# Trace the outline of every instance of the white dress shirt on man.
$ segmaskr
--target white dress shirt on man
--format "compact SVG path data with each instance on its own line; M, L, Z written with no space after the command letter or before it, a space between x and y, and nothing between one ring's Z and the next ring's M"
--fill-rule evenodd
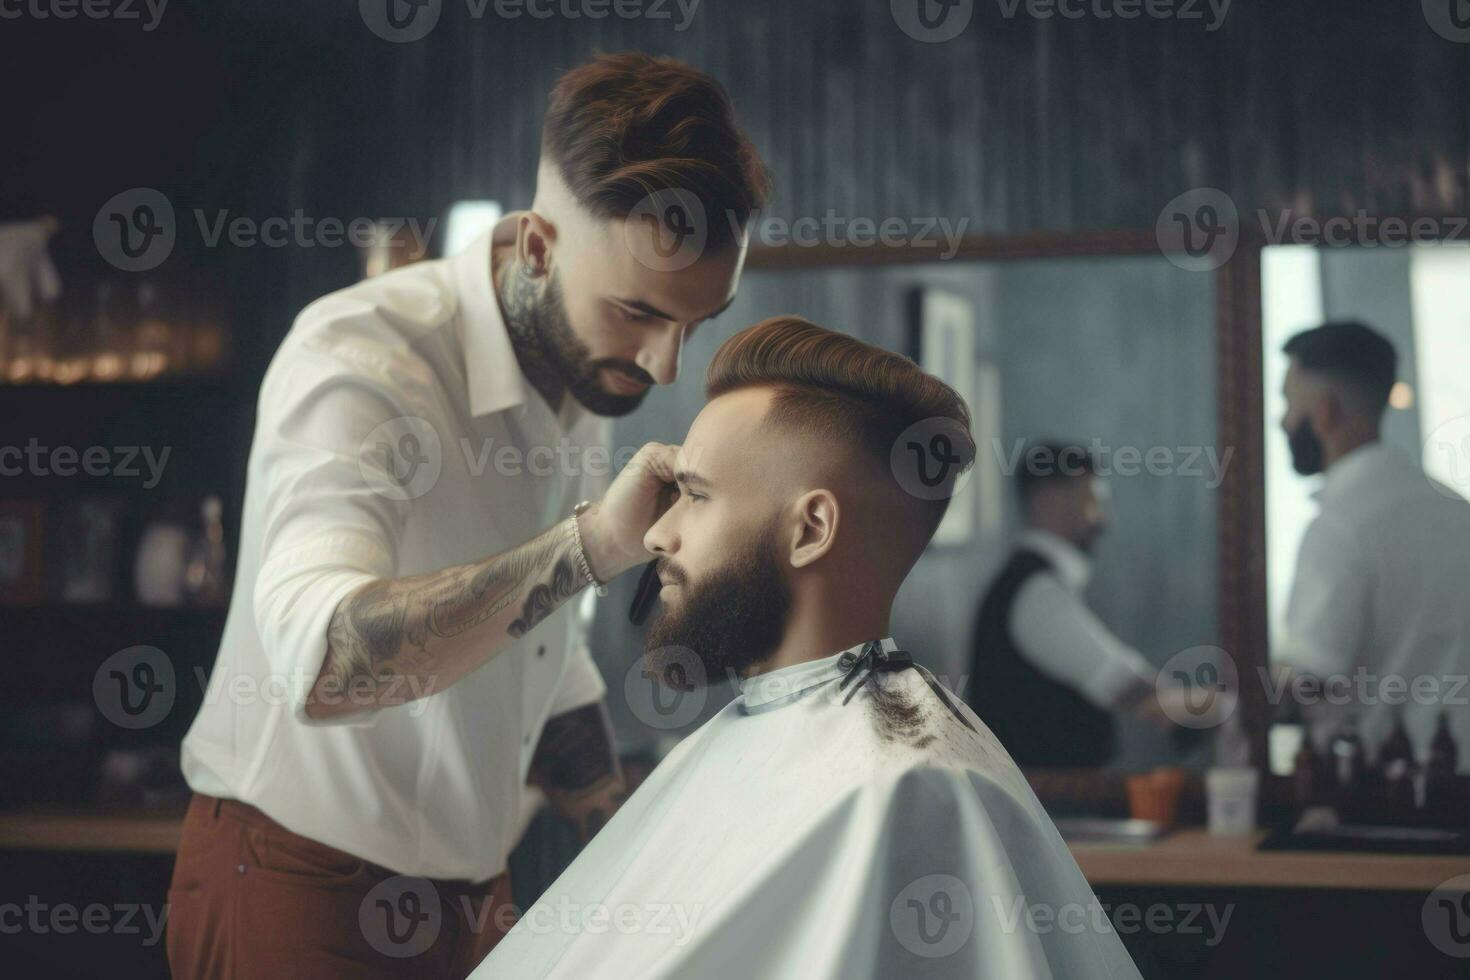
M1140 682L1153 686L1156 671L1143 655L1116 637L1087 606L1083 594L1091 575L1091 562L1087 555L1067 540L1051 532L1030 528L1018 535L1017 547L1036 551L1053 564L1053 574L1032 574L1018 590L1012 609L1011 632L1020 652L1032 665L1052 679L1073 688L1102 710L1111 710Z
M1285 618L1285 635L1276 658L1301 672L1329 680L1334 699L1350 698L1350 704L1338 707L1308 691L1307 716L1336 722L1347 712L1354 713L1359 733L1372 749L1386 739L1398 710L1417 754L1426 753L1441 711L1448 713L1451 731L1460 747L1460 771L1470 771L1470 584L1470 502L1428 476L1410 457L1383 443L1369 443L1340 458L1327 471L1317 498L1321 511L1304 532ZM1331 733L1314 723L1318 741Z
M248 469L239 558L230 610L203 708L183 744L183 771L193 790L249 803L297 833L406 874L479 881L500 873L518 830L531 755L547 718L602 699L606 688L584 644L593 599L567 604L453 687L420 700L324 723L308 720L302 704L323 663L329 619L342 597L370 580L407 576L479 560L522 544L568 515L579 499L600 497L609 481L609 424L568 400L560 415L523 379L491 284L489 233L457 256L407 267L328 295L302 311L264 376Z

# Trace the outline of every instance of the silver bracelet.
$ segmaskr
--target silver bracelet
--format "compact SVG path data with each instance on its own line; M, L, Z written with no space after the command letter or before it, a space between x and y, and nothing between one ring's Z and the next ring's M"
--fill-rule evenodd
M606 584L598 580L593 573L584 546L578 518L590 505L590 501L584 500L575 506L570 519L572 534L576 548L576 559L581 570L587 579L594 587L597 596L605 596L609 593Z

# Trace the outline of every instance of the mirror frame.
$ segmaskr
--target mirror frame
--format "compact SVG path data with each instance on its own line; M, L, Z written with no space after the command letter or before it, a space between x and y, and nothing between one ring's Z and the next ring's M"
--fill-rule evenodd
M1213 277L1216 363L1217 441L1220 448L1234 448L1233 465L1227 468L1217 492L1219 646L1233 657L1241 680L1239 709L1249 742L1251 764L1268 776L1267 744L1269 720L1265 685L1252 682L1268 664L1266 600L1261 278L1260 267L1262 239L1242 234L1232 255L1215 270L1194 273ZM1094 231L966 236L947 263L1126 256L1164 256L1154 229L1118 229ZM875 245L868 247L769 245L751 244L745 268L776 271L930 263L938 260L931 248Z

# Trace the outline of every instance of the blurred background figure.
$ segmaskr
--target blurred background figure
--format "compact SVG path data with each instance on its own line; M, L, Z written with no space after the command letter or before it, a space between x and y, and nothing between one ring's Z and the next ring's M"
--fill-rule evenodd
M1083 594L1092 574L1091 550L1108 525L1104 504L1108 488L1096 475L1097 465L1087 450L1079 445L1044 443L1027 448L1015 479L1025 526L1008 558L983 595L974 629L971 704L1021 766L1077 768L1107 765L1115 753L1114 712L1132 711L1164 730L1171 725L1155 691L1155 670L1144 656L1120 639L1089 609Z
M1348 725L1370 746L1382 745L1399 717L1414 749L1424 753L1442 720L1458 744L1470 744L1470 719L1462 681L1470 664L1470 605L1466 594L1465 555L1470 553L1470 502L1426 473L1417 461L1381 440L1381 424L1398 371L1395 347L1376 330L1358 321L1336 321L1296 334L1283 347L1289 363L1282 390L1286 406L1281 422L1297 473L1325 475L1316 497L1320 510L1303 535L1285 617L1285 635L1275 655L1280 663L1323 684L1323 697L1297 698L1317 746Z

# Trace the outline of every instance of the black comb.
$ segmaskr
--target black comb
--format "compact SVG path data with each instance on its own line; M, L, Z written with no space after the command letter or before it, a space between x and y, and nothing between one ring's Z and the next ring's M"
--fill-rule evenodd
M645 567L639 580L629 611L629 619L632 624L639 626L643 625L658 595L661 586L657 573L657 561L650 561Z

